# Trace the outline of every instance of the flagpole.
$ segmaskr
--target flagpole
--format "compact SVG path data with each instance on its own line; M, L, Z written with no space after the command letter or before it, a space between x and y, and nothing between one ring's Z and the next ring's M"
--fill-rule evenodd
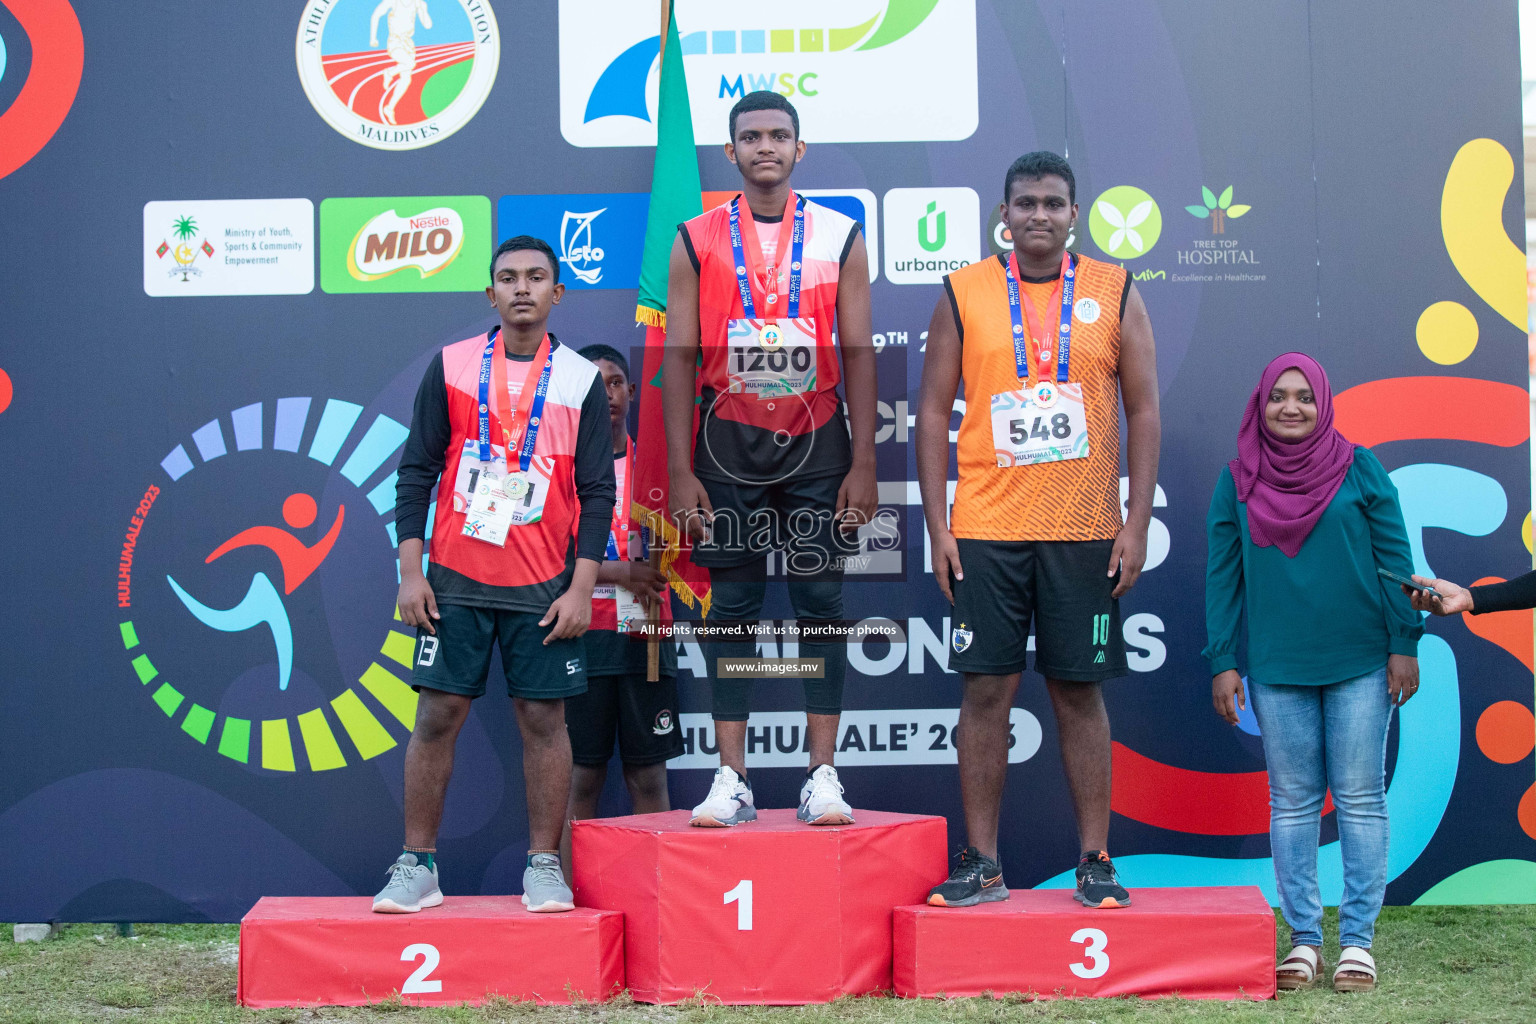
M659 682L660 656L660 639L658 632L660 621L660 601L654 598L647 600L647 621L649 626L647 644L647 682ZM669 31L671 0L660 0L660 61L664 56ZM659 539L653 536L649 554L649 565L660 573L664 546L655 542ZM670 599L664 588L663 599Z

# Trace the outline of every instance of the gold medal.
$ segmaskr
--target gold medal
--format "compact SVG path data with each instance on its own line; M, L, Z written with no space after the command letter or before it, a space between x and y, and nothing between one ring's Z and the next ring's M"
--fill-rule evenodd
M782 331L776 323L766 323L759 332L759 340L761 347L767 350L777 350L783 343Z

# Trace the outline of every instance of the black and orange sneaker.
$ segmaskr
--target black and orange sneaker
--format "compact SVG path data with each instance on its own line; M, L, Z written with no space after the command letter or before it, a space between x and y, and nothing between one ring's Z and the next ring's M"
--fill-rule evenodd
M1120 885L1112 862L1108 854L1102 851L1095 850L1084 853L1076 870L1077 887L1074 898L1088 908L1118 908L1131 906L1131 899L1127 890Z
M973 847L966 847L955 855L949 879L931 890L927 901L928 905L943 907L969 907L980 903L1007 900L1010 893L1003 883L1001 867L996 860L983 856Z

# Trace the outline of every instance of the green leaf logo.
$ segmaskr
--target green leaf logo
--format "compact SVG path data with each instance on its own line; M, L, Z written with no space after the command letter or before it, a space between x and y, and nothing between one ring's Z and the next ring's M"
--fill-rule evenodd
M1148 193L1134 186L1122 185L1107 190L1094 201L1089 211L1089 230L1094 241L1105 254L1116 259L1130 259L1142 256L1152 249L1161 234L1162 220L1158 206Z
M1193 216L1203 219L1209 218L1212 222L1212 234L1223 234L1225 230L1225 223L1228 218L1240 218L1252 209L1250 205L1232 203L1234 187L1229 185L1221 193L1219 197L1208 187L1202 186L1201 191L1204 205L1189 205L1184 208Z

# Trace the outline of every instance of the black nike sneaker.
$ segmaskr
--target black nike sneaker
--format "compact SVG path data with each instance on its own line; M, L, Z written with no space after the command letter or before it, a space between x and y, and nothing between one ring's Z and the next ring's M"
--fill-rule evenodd
M949 877L945 882L931 890L927 901L929 905L943 907L969 907L980 903L1008 900L1009 890L1004 886L1000 864L994 859L983 856L973 847L966 847L955 855Z
M1076 870L1077 887L1074 898L1088 908L1118 908L1131 906L1131 898L1127 890L1120 885L1112 861L1106 852L1094 850L1084 854Z

